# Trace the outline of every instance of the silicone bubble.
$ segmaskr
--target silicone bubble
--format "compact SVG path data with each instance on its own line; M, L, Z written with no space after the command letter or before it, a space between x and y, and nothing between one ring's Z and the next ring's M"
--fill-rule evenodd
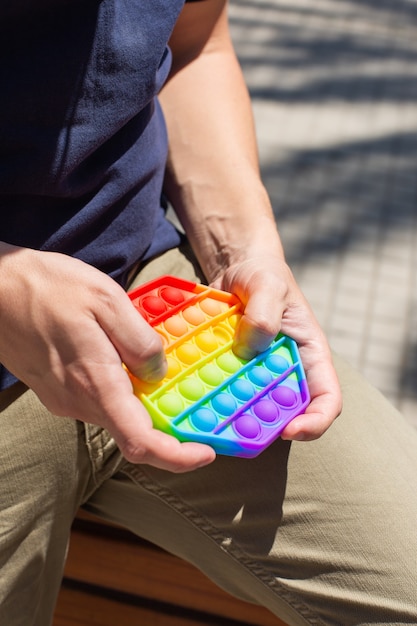
M227 320L232 329L235 329L237 326L240 316L236 314L232 314Z
M158 402L158 406L162 412L169 416L174 417L180 413L184 409L184 404L181 398L178 394L174 393L167 393L160 398Z
M267 357L265 363L269 370L275 374L281 374L285 372L289 368L289 364L287 360L280 355L274 355L274 354Z
M252 384L248 380L242 379L238 379L231 384L230 389L233 395L238 399L242 401L246 401L253 397L255 390Z
M263 400L254 406L254 411L255 415L261 420L265 422L270 423L274 422L278 419L279 415L279 410L275 403L269 400Z
M272 398L279 404L284 407L290 407L297 403L297 394L290 388L286 386L280 386L272 392Z
M166 377L171 379L178 375L182 370L180 363L174 358L171 356L167 356L167 372Z
M237 419L234 426L238 434L246 438L253 439L258 437L261 432L261 428L257 420L253 417L249 415L243 415Z
M237 405L235 399L230 395L226 393L220 393L212 399L212 406L214 410L223 416L228 416L232 414L235 410Z
M141 305L146 312L153 316L158 316L164 313L167 309L167 307L163 300L159 297L150 295L151 296L144 297L141 302Z
M217 326L219 327L213 329L213 333L215 337L219 344L225 344L231 340L232 336L224 326L223 325L221 326Z
M248 372L248 378L256 385L261 387L269 384L272 380L272 374L265 368L261 366L257 366Z
M212 298L206 298L200 302L200 306L202 310L206 313L211 316L215 316L220 314L222 310L221 303L216 300Z
M182 396L191 401L196 401L200 399L204 394L204 386L198 379L192 378L187 378L179 383L178 388Z
M214 363L208 363L202 367L199 371L199 375L202 381L208 385L215 387L219 385L222 381L224 377L222 372Z
M204 331L196 336L195 340L198 347L202 350L207 353L213 352L218 346L218 342L215 336L212 332L208 331Z
M217 363L221 369L228 373L232 373L236 372L241 368L241 364L237 358L233 354L228 352L223 354L217 358Z
M188 343L180 345L177 349L176 352L177 357L185 364L192 364L200 360L200 352L197 347L192 344Z
M184 302L185 298L184 294L181 290L174 287L164 287L160 289L160 294L167 303L173 306L176 306Z
M188 326L186 322L178 316L174 316L167 319L164 323L165 328L172 336L179 337L187 333L188 329Z
M199 307L195 306L190 306L183 311L183 316L186 321L194 326L201 325L206 319L204 314Z
M191 423L196 430L205 432L209 432L213 430L216 426L218 422L218 419L215 412L206 408L200 408L190 415L190 419Z

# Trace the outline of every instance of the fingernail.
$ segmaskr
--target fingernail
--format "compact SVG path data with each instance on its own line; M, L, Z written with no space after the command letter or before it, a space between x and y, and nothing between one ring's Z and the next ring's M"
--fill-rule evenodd
M254 352L250 350L247 346L247 345L239 343L235 343L233 346L233 351L235 355L244 360L249 360L254 356Z
M158 382L165 377L168 369L168 365L165 356L161 359L158 355L158 357L148 363L146 372L144 374L143 379L147 382Z

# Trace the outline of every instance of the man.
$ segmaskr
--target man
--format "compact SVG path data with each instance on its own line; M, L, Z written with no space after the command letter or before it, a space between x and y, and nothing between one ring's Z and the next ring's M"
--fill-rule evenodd
M0 8L2 34L1 201L1 261L0 360L3 365L1 466L0 620L10 625L47 625L51 620L72 519L79 506L115 521L195 563L229 592L262 604L291 624L411 623L417 621L415 572L411 562L417 504L412 483L416 468L416 436L375 391L343 364L337 364L346 404L340 419L341 394L328 345L286 264L267 194L260 179L250 103L228 33L226 0L204 0L183 5L183 0L58 2L42 0ZM266 348L280 329L298 341L312 399L307 411L287 425L280 440L252 461L216 456L209 446L180 442L152 428L150 417L133 392L122 362L138 377L152 382L163 377L166 366L160 338L133 309L124 290L157 275L169 273L191 278L200 272L210 284L237 294L245 306L233 349L244 359ZM176 210L193 253L165 218L160 204L162 192ZM408 506L397 529L391 521L405 500Z

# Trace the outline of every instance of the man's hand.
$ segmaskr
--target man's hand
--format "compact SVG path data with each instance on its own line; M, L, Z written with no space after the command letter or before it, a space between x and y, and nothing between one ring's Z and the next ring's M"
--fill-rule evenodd
M282 433L282 438L303 441L316 439L324 433L341 411L341 393L326 339L307 302L296 284L291 272L281 256L255 256L232 266L214 282L213 286L235 293L245 305L244 314L237 329L234 351L243 358L250 358L255 354L266 349L270 343L280 331L290 336L298 343L301 357L306 374L311 397L311 402L305 413L292 420Z
M61 254L17 248L5 244L1 247L0 274L2 289L0 316L0 360L6 367L35 392L46 407L57 416L66 416L103 426L114 438L124 456L131 462L149 464L176 472L188 471L211 462L216 456L211 448L200 444L179 442L174 438L153 428L150 416L132 391L131 383L123 363L139 378L148 381L156 381L164 376L166 369L165 358L160 337L135 310L126 293L110 278L85 263Z

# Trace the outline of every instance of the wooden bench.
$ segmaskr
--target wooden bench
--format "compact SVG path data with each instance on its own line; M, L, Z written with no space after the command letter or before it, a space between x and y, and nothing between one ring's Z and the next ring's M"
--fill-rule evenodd
M285 626L285 624L265 609L241 601L222 591L193 566L122 529L80 512L73 526L69 551L64 577L55 613L54 626L202 626L206 625L225 626Z

